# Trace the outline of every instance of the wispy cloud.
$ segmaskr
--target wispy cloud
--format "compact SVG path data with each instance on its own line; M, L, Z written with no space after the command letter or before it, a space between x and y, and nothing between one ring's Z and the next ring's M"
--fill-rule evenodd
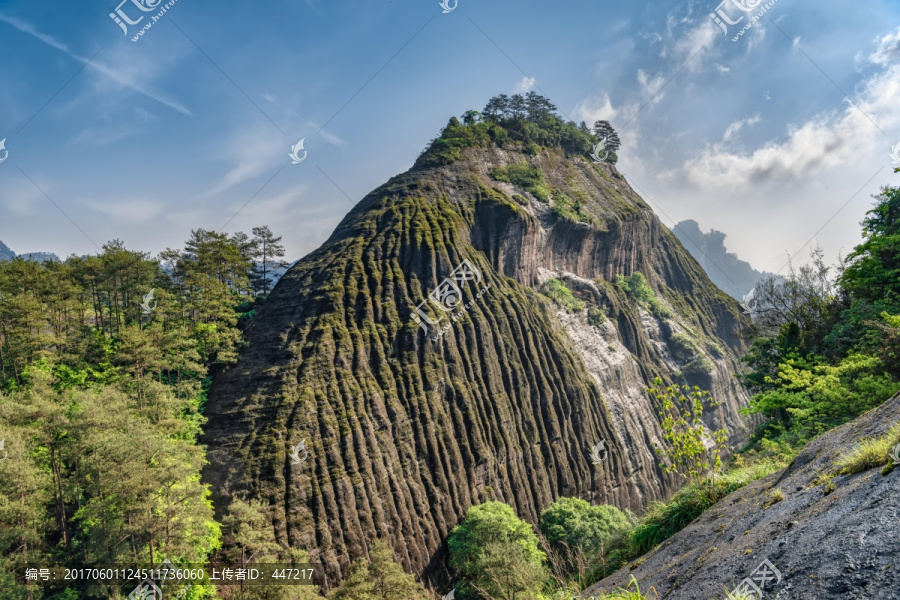
M146 75L136 72L129 72L109 67L96 59L89 62L89 58L80 55L72 50L64 43L49 35L42 33L29 23L20 19L0 13L0 21L5 22L20 31L27 34L81 62L87 63L89 68L102 74L122 86L137 92L151 99L186 115L193 114L186 107L141 83L138 78Z
M513 91L514 94L523 94L528 92L532 90L536 83L536 77L523 77L516 86Z
M876 50L869 56L869 60L875 64L886 66L890 64L900 62L900 28L898 28L897 34L888 34L880 38L875 38L878 45Z
M346 141L338 136L325 130L320 128L315 122L310 121L308 124L309 126L318 131L318 135L322 137L325 141L333 145L338 147L342 147L346 145Z
M215 186L206 192L203 196L212 196L273 170L288 161L289 146L285 144L279 132L272 132L267 128L260 129L252 128L243 130L219 141L214 157L226 161L232 165Z
M726 129L723 136L723 140L727 141L740 132L744 128L759 123L761 120L761 116L757 114L755 116L732 122Z

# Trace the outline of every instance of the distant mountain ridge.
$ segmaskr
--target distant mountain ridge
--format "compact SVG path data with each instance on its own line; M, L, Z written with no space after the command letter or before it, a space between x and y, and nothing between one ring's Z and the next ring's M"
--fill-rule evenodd
M7 260L11 260L15 258L16 254L7 246L0 240L0 261Z
M58 256L53 253L43 252L35 252L18 255L0 240L0 261L13 260L16 258L38 262L51 261L59 261Z
M724 244L727 234L711 228L707 234L702 231L697 221L689 219L679 222L672 231L685 248L703 268L711 280L721 289L739 301L763 278L770 277L775 274L754 269L749 263L741 259L734 253L728 251Z

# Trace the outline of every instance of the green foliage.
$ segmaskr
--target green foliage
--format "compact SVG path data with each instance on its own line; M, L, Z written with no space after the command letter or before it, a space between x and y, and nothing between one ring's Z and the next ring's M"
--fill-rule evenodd
M887 433L875 438L863 440L848 453L841 456L837 461L836 465L842 474L849 475L861 472L881 466L888 465L894 466L892 456L895 447L900 446L900 423L896 423Z
M531 91L525 96L517 95L511 96L501 95L490 100L482 112L469 110L464 114L462 125L455 116L417 160L416 167L427 167L451 164L460 158L463 148L486 147L493 143L501 147L512 143L517 144L525 154L536 155L544 148L560 148L569 155L589 156L597 139L586 126L564 121L556 112L556 107L545 98Z
M735 468L719 476L691 481L677 492L669 501L652 503L634 526L613 540L604 558L604 571L601 575L612 573L625 563L644 554L682 530L709 508L733 492L784 467L787 463L775 461L762 461L752 465Z
M542 292L557 304L568 312L582 312L586 307L586 303L582 300L578 299L574 295L563 282L555 278L551 278L543 285Z
M670 447L656 449L670 464L659 464L667 472L675 472L694 481L707 476L711 471L716 472L721 468L721 452L725 449L727 441L727 429L707 432L702 420L705 404L711 407L718 407L722 403L713 401L708 391L701 390L696 386L668 386L664 388L661 378L655 378L653 386L645 390L658 402L663 435Z
M835 290L827 275L829 270L818 251L814 252L811 264L794 271L782 281L765 282L760 299L762 320L755 319L762 335L756 338L744 360L750 366L743 380L756 395L745 410L747 414L760 414L768 418L754 437L751 447L765 451L782 452L784 448L795 449L817 435L854 418L881 403L900 389L900 299L897 295L900 272L896 262L900 237L900 189L887 187L876 197L877 203L863 222L864 241L848 256L848 262L840 272Z
M496 179L511 183L531 193L539 200L545 203L549 202L550 194L543 174L540 169L536 166L528 164L524 159L521 163L513 164L502 170L499 168L495 169L492 175Z
M688 378L710 374L714 369L714 365L709 359L701 355L699 355L685 365L681 367L681 372L683 376Z
M369 559L361 558L352 564L349 577L342 581L340 586L328 595L329 600L390 600L402 598L412 600L430 600L429 594L416 580L394 561L393 552L388 544L382 540L376 540L369 551Z
M671 318L672 314L662 301L657 298L652 288L650 287L642 273L638 272L634 272L629 278L622 275L616 275L616 284L626 292L627 296L646 308L655 316L659 318Z
M209 488L199 480L206 450L197 442L205 419L202 413L211 371L234 361L242 341L237 318L258 306L249 277L264 263L257 275L271 284L271 268L279 255L278 240L265 228L255 228L253 240L239 233L231 237L203 230L193 231L183 250L165 250L157 261L144 253L129 250L119 241L110 242L96 255L40 264L17 260L0 263L0 430L9 458L0 469L0 580L29 561L83 568L103 564L156 565L166 558L177 564L205 562L221 545L221 526L214 520ZM58 581L29 598L109 598L119 592L98 583L83 590L67 589ZM210 595L210 587L195 586L185 598L196 600ZM229 529L228 542L242 539ZM18 588L0 583L4 591Z
M433 140L430 146L417 161L416 166L421 167L437 166L451 164L460 159L462 149L473 147L485 147L493 142L501 144L508 140L508 133L494 123L486 122L471 122L471 124L460 124L456 117L452 117L437 139Z
M779 362L777 374L763 378L767 389L755 396L744 411L748 414L760 413L791 431L801 439L808 439L852 419L879 404L900 390L900 384L884 372L883 364L878 357L859 354L852 354L833 366L821 357L792 357Z
M885 187L877 198L878 202L874 208L868 212L862 224L864 241L847 256L848 263L841 276L840 281L841 287L857 298L871 303L885 302L894 307L900 306L900 233L900 188L892 187Z
M579 200L572 200L560 190L556 189L552 193L553 204L552 205L552 211L560 218L575 222L591 223L593 219L586 213L585 213Z
M581 552L586 556L593 556L601 551L604 543L617 532L629 526L628 516L617 508L611 505L592 506L585 501L577 498L561 497L542 512L538 528L554 548L569 553Z
M597 327L603 324L607 320L606 316L602 310L598 307L592 307L588 309L587 321L591 325Z
M491 176L494 180L507 183L511 183L510 177L506 169L502 167L494 167L491 172Z
M669 339L668 345L675 358L680 361L690 361L697 357L699 350L691 337L681 332L674 332Z
M469 509L466 519L452 530L448 539L450 554L450 566L459 580L457 595L463 600L472 600L480 598L503 600L538 600L541 587L547 577L544 563L546 556L539 548L539 542L531 526L517 517L511 507L499 502L489 502Z

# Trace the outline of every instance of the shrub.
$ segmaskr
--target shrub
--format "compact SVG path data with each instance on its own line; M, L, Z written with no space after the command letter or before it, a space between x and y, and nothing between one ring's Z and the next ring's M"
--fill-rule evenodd
M663 383L660 378L655 378L652 387L646 390L659 404L658 411L662 420L660 424L665 439L669 445L668 449L657 447L657 452L669 460L670 465L659 465L667 472L675 472L692 480L697 480L717 471L721 468L721 452L725 449L727 440L727 430L723 429L708 434L703 424L704 402L713 408L722 404L712 399L709 392L687 386L672 386L662 387Z
M707 357L700 355L681 368L682 376L687 377L707 375L714 370L714 365Z
M491 176L494 180L502 182L510 183L511 181L507 172L503 167L495 167L491 172Z
M584 310L586 306L585 302L575 297L562 281L555 278L551 278L543 285L543 293L553 300L558 305L566 309L567 312L580 312Z
M688 361L693 359L699 354L699 350L690 336L680 332L677 332L671 335L668 345L676 359L680 361Z
M589 324L596 327L602 325L606 320L606 316L600 308L596 307L592 307L588 309L587 320Z
M412 600L427 600L430 596L423 586L417 582L414 576L405 572L401 566L394 561L393 550L382 540L376 540L369 552L369 559L360 558L351 565L350 575L328 596L329 600L358 600L362 598L402 598ZM310 591L308 597L319 597Z
M656 297L654 292L647 282L642 273L636 271L629 278L622 275L616 275L616 284L625 291L629 298L635 300L658 318L671 318L672 314L666 305Z
M538 167L529 164L524 159L521 163L509 165L505 170L505 172L509 182L522 188L531 193L540 201L546 203L550 201L550 193L542 172Z
M542 512L538 527L553 547L570 552L582 551L588 557L600 551L603 543L609 539L614 533L627 527L629 523L627 515L612 505L604 505L592 506L584 500L576 498L561 497Z
M561 190L555 189L552 195L553 200L552 211L560 218L574 222L592 223L592 219L588 214L584 212L580 203L578 200L573 200L564 194Z
M776 374L766 377L768 389L754 396L747 408L742 410L747 414L761 413L772 419L774 424L789 430L801 440L808 439L845 422L880 404L900 389L900 384L884 373L883 362L877 357L858 354L852 354L835 365L828 364L823 358L813 356L808 358L793 357L784 359L778 364Z
M546 577L546 571L543 564L546 556L539 548L539 541L531 526L517 517L510 506L499 502L488 502L470 508L464 521L452 529L448 541L450 556L450 565L459 579L457 591L462 600L475 600L485 594L490 597L536 599Z

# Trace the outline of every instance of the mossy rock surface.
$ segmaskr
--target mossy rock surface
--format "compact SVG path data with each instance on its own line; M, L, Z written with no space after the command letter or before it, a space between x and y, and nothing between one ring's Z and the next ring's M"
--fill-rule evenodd
M639 386L666 372L642 330L641 315L612 282L617 274L643 273L657 295L672 304L679 319L721 348L729 374L738 368L741 316L738 304L717 289L671 233L608 163L600 165L549 147L537 153L491 144L491 131L468 133L459 128L453 139L362 199L321 247L301 260L281 279L257 315L239 362L215 379L207 409L210 466L204 472L220 508L232 494L246 493L268 502L279 543L309 550L321 581L332 587L376 537L389 540L404 567L434 582L445 582L445 537L471 506L490 498L510 503L519 516L535 524L541 511L559 496L575 496L636 511L674 491L680 482L652 467L635 470L622 440L628 438L653 453L644 431L617 431L601 391L545 299L541 301L539 268L551 268L602 282L603 311L641 367ZM482 282L459 285L469 309L434 342L411 320L411 313L465 259L481 272ZM724 386L720 425L739 431L740 393ZM567 199L576 219L556 215L533 197L545 189ZM599 466L590 462L589 445L605 438L611 457ZM310 458L301 466L290 463L291 447L305 440ZM509 182L495 176L515 165ZM592 312L597 330L605 322Z

